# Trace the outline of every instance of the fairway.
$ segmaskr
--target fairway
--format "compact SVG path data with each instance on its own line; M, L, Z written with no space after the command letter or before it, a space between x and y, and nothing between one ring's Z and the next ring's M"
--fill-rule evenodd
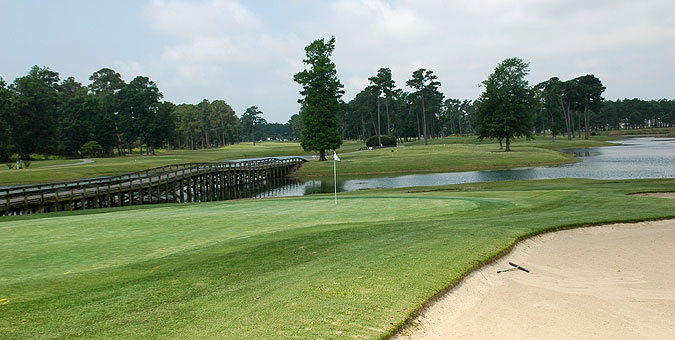
M472 269L509 248L517 239L535 233L579 224L675 217L675 200L625 195L634 192L675 191L675 180L622 181L556 180L548 181L486 183L435 188L364 191L340 194L337 206L330 195L290 198L168 205L117 210L89 210L76 215L64 213L11 218L0 221L0 316L0 332L8 339L57 338L209 338L214 339L383 338L392 333L426 301L447 288Z

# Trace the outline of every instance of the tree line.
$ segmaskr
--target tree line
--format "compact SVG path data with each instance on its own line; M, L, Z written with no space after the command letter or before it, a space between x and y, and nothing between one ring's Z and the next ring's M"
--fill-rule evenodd
M138 149L152 155L156 148L198 149L224 146L238 142L270 139L281 140L305 140L303 147L316 150L339 148L342 139L365 140L372 136L389 135L404 141L444 137L451 135L481 134L480 125L486 119L476 111L485 98L472 100L448 98L438 90L441 85L433 71L422 68L414 71L406 82L407 91L397 87L389 68L381 68L369 79L370 84L348 102L341 101L342 85L336 77L336 67L329 58L334 48L334 38L328 41L317 40L306 48L309 57L303 61L312 67L295 75L295 80L303 86L300 112L291 116L287 123L267 123L257 106L250 106L239 118L225 100L203 101L196 104L174 104L164 100L156 84L147 77L138 76L127 84L113 69L103 68L92 74L86 87L71 77L61 81L58 73L47 68L35 66L24 76L8 84L0 77L0 161L7 161L14 153L24 160L35 154L71 157L124 155ZM569 139L586 137L600 130L675 126L675 100L642 100L638 99L606 100L602 97L605 87L596 76L589 74L564 81L555 76L531 87L524 83L523 99L532 100L527 113L525 129L537 134L550 134L552 138L563 135ZM502 76L517 71L519 63L504 66L494 78L483 83L485 90L509 79ZM322 103L326 96L332 99Z
M163 100L163 95L155 83L147 77L137 76L127 84L119 74L110 68L102 68L91 75L89 85L85 86L71 77L61 81L58 73L46 67L33 66L26 76L17 78L12 84L8 84L0 77L0 161L7 161L14 153L21 159L30 159L31 155L74 157L126 155L139 148L141 153L153 154L156 148L177 148L192 149L218 147L242 141L252 141L263 139L298 139L300 133L294 134L290 123L267 123L259 109L252 105L240 118L224 100L204 100L197 104L176 104Z
M476 105L481 99L472 100L448 98L437 89L440 85L432 70L420 69L414 72L406 83L410 91L396 87L389 68L381 68L370 80L370 85L363 89L350 101L342 104L338 115L341 125L340 130L344 138L364 140L379 134L392 135L403 141L414 139L439 138L451 135L476 134L478 123L476 115ZM527 85L527 91L520 93L523 98L533 100L532 105L526 108L533 119L527 128L536 134L550 134L554 137L564 135L568 138L587 138L593 132L630 128L675 126L675 100L664 99L647 101L638 99L607 100L602 97L605 88L599 78L591 74L563 81L556 77L532 86Z

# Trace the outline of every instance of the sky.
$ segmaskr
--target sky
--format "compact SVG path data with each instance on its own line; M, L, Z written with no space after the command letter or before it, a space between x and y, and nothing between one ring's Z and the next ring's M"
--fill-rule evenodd
M0 21L3 33L0 45L0 76L8 83L26 74L33 65L50 68L64 79L70 76L87 86L91 74L104 67L115 69L128 82L138 75L147 76L157 84L165 99L178 104L223 99L240 115L250 106L258 106L268 122L287 122L291 115L299 112L299 85L293 81L293 75L303 70L304 47L316 39L336 37L336 48L332 58L345 91L343 99L349 101L368 84L368 77L374 76L381 67L391 68L397 88L412 91L404 85L416 69L431 69L442 84L440 88L447 98L476 99L483 90L480 85L502 60L517 56L530 64L529 83L533 85L555 76L565 81L588 73L596 75L606 87L604 98L675 99L675 1L671 0L358 0L128 0L106 1L76 0L0 0Z

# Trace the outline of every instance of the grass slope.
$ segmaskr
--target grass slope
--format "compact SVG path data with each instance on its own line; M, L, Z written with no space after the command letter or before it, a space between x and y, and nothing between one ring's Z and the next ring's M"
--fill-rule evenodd
M47 214L0 220L0 334L9 339L123 338L128 339L179 338L244 339L296 339L383 338L390 334L429 299L455 282L468 271L504 251L521 237L553 229L579 224L675 217L675 200L626 196L637 191L675 191L675 180L607 181L579 180L486 183L433 188L382 190L341 194L338 206L329 196L237 201L146 207L139 209L86 211L79 214Z

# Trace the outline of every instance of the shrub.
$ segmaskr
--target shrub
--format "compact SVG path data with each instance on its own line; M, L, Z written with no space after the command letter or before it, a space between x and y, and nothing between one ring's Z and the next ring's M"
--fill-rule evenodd
M98 142L94 141L88 141L81 147L79 151L82 156L89 157L102 157L103 153L103 149Z
M380 138L383 147L394 147L397 145L395 136L381 135ZM376 135L371 137L366 140L366 146L369 147L379 147L378 140L378 136Z

